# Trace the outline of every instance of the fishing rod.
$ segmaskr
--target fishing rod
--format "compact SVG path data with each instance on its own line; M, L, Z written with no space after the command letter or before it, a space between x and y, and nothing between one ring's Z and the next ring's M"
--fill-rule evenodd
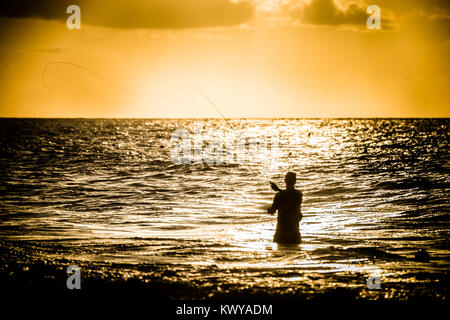
M218 113L230 128L233 129L225 116L216 104L201 88L194 84L189 85L172 89L155 98L144 97L126 89L96 72L81 65L74 63L66 61L49 61L44 67L41 76L41 80L43 84L47 91L51 91L45 79L45 76L49 66L52 65L66 65L77 68L92 75L124 93L135 98L145 101L149 101L154 102L159 100L163 98L172 92L181 90L186 89L194 89L204 97L208 102ZM272 189L277 192L282 190L273 182L270 179L264 172L263 174L270 184Z

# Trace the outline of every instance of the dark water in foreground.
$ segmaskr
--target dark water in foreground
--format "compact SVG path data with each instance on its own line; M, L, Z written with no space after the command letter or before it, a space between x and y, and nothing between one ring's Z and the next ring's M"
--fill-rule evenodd
M89 120L0 119L0 238L39 252L36 257L77 259L81 261L133 264L160 264L176 270L176 278L182 281L199 280L250 285L294 287L302 283L318 289L330 286L365 286L365 276L380 275L382 284L412 285L449 278L449 222L450 158L448 144L450 128L448 119L400 120L230 120L228 125L222 120ZM207 128L224 131L223 138L235 131L255 136L268 129L279 134L279 150L261 149L243 163L205 164L175 164L170 157L175 145L170 138L175 129L185 128L193 135L194 123L200 122ZM282 185L283 174L288 170L296 171L298 178L297 187L304 193L303 218L301 223L302 245L283 248L271 243L276 220L264 212L273 197L266 176ZM414 253L424 247L431 255L430 263L414 262ZM328 275L347 275L345 282L331 281ZM277 159L268 165L267 159Z

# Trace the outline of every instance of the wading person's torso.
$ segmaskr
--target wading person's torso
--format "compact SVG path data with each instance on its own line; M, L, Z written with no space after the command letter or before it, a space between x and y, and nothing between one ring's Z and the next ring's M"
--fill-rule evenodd
M301 240L299 229L299 223L301 219L301 210L302 194L299 190L293 189L286 190L281 190L275 197L273 205L273 208L278 210L278 219L276 231L274 238L274 241L278 243L299 243Z

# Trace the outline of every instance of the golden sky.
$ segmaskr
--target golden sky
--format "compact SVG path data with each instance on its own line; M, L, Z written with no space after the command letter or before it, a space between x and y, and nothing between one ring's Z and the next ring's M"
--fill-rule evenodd
M0 7L0 57L2 64L0 75L0 117L221 117L200 93L188 86L197 85L214 101L226 117L450 117L449 76L449 36L450 8L448 0L189 0L102 0L90 1L40 0L2 0ZM53 61L62 61L74 63L92 71L145 100L124 92L90 73L69 65L50 64L44 76L50 91L44 86L41 76L46 64ZM75 3L81 8L81 30L69 30L66 26L66 7ZM373 3L381 8L381 30L368 30L366 8Z

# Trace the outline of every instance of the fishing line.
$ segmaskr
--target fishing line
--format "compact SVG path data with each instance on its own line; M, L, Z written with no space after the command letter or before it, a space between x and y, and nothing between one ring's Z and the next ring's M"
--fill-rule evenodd
M92 70L75 63L64 61L51 61L46 64L42 72L41 79L43 84L48 91L51 91L50 88L45 80L45 76L48 68L51 65L59 64L71 66L77 68L94 76L108 84L113 87L119 90L128 95L141 100L155 102L163 98L173 92L186 89L195 89L220 115L227 124L228 122L224 115L213 101L201 88L194 84L189 85L172 89L155 98L144 97L128 90L125 88L106 78L100 74Z
M51 61L46 64L43 69L41 77L41 80L44 86L49 92L51 91L45 79L45 76L49 66L52 65L65 65L77 68L92 75L113 87L118 90L128 95L140 100L145 101L155 102L163 98L173 92L186 89L195 89L218 113L230 128L233 129L227 119L215 103L201 88L194 84L189 85L172 89L155 98L144 97L129 90L119 85L98 73L81 65L75 63L64 61ZM263 172L259 172L262 173L265 177L271 184L273 190L278 191L272 186L272 182L268 176Z

